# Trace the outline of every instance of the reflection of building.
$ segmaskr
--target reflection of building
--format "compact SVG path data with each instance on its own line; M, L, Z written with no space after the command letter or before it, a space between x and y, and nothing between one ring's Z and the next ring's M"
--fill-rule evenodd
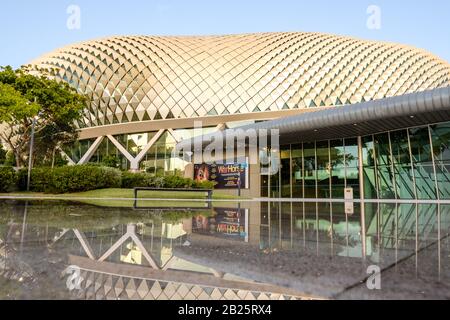
M293 203L270 202L261 205L261 221L260 248L267 249L291 250L315 252L322 255L353 257L369 257L373 262L386 261L396 261L402 257L408 256L432 245L445 246L450 230L450 205L393 203L377 203L365 204L365 228L361 228L361 204L355 204L355 213L351 215L345 213L344 203L329 202ZM440 271L443 266L440 261L435 261Z
M221 300L277 300L310 298L290 289L268 284L258 283L193 262L175 255L172 249L172 241L180 242L187 232L180 228L180 224L164 224L161 236L160 261L156 260L152 248L153 237L156 228L143 225L127 225L125 234L110 247L100 256L96 254L84 233L77 230L73 230L84 251L83 255L69 255L68 265L77 266L81 271L80 288L73 293L79 298L88 299L122 299L173 300ZM115 252L120 252L119 262L115 258ZM163 241L169 241L170 246L162 246ZM152 237L150 242L146 241L146 237Z
M344 203L328 202L269 202L249 202L249 242L238 241L192 232L192 216L197 216L201 212L191 212L181 218L169 219L170 215L162 216L160 210L141 211L137 214L130 209L105 209L88 206L72 206L64 212L64 207L35 204L28 207L4 202L0 209L0 276L18 281L22 277L25 283L33 282L37 295L47 294L39 285L50 283L51 292L69 293L66 281L70 275L61 281L59 273L70 264L81 268L81 290L73 292L78 298L97 299L221 299L286 299L303 296L300 292L317 292L305 290L301 285L310 283L317 285L315 267L333 261L342 262L348 272L361 267L365 276L365 264L361 264L363 256L385 269L412 256L406 265L415 267L416 275L425 274L445 282L448 277L446 254L450 238L450 205L394 203L365 203L365 228L362 222L360 205L355 203L354 214L346 214ZM42 270L41 262L57 272L32 272L35 268ZM96 225L89 217L97 218L103 212L108 212ZM79 218L72 214L81 209L84 213ZM312 278L302 272L313 270ZM336 277L334 272L326 282Z
M121 160L122 166L133 170L144 169L154 173L185 171L189 158L172 157L171 152L176 144L197 136L250 124L253 129L280 129L282 149L270 152L277 174L261 176L258 164L250 167L250 196L260 196L306 198L342 198L345 186L354 188L355 197L386 199L450 199L450 175L448 171L450 131L450 67L448 63L422 50L401 45L368 41L317 33L298 33L294 32L202 37L113 37L80 43L57 50L33 61L40 67L57 69L56 77L69 83L93 99L80 124L80 140L75 148L65 151L74 163L98 162L108 155L117 155ZM203 130L194 130L194 121L202 121ZM261 150L260 156L265 157L268 150ZM281 164L276 158L281 155Z

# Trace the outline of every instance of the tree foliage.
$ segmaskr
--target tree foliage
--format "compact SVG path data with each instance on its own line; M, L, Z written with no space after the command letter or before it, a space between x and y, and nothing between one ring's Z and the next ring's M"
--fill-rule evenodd
M54 80L51 72L42 70L33 70L30 66L15 70L8 66L0 68L0 122L2 127L0 131L0 137L14 154L17 167L22 167L26 165L29 152L29 146L33 119L36 119L35 130L35 145L33 159L40 162L49 162L59 146L75 141L78 137L75 122L81 118L83 109L87 106L87 98L79 93L67 83Z
M4 164L6 160L6 156L7 152L4 148L2 144L0 142L0 165L3 165Z

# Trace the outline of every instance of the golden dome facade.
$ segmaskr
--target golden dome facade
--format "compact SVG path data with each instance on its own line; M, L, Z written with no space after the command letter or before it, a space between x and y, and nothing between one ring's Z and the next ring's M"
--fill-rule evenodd
M450 65L432 54L412 47L390 43L363 40L326 34L293 32L289 33L268 33L221 36L117 36L70 45L39 58L31 63L41 68L57 68L57 78L66 81L91 98L93 102L85 112L81 128L140 121L188 118L298 109L351 104L437 88L450 85Z

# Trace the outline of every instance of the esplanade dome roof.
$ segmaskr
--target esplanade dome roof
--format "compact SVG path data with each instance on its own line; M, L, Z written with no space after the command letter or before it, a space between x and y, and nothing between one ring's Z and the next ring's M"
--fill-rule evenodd
M372 41L365 41L353 38L317 33L288 32L217 36L117 36L74 44L54 51L32 62L40 68L55 68L57 78L67 82L92 98L92 103L85 113L81 128L138 121L214 116L351 104L431 89L450 85L450 64L425 51L404 45Z

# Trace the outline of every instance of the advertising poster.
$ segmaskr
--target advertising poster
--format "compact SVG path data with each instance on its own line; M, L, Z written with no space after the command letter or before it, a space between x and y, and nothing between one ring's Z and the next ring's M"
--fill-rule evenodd
M214 210L216 214L211 217L198 216L193 218L192 225L192 232L195 233L233 240L248 242L248 209L224 208L215 208Z
M240 184L241 188L244 189L248 188L248 166L246 163L242 164L235 164L198 164L194 165L194 179L197 181L211 181L216 182L215 189L238 189Z

